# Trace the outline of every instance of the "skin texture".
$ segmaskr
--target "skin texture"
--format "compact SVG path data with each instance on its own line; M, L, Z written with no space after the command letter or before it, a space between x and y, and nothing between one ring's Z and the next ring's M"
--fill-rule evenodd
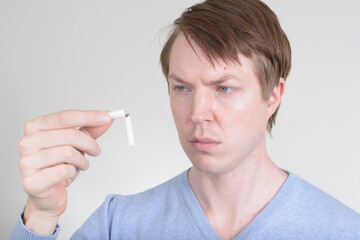
M99 111L84 111L70 110L56 113L40 117L28 122L25 127L24 136L20 141L18 146L21 157L19 161L19 167L22 174L22 182L24 190L28 194L28 198L23 217L24 224L30 230L41 235L52 235L59 218L61 214L65 211L67 203L67 192L66 188L75 180L81 170L87 170L89 166L89 162L85 159L85 153L92 156L98 156L100 153L100 149L95 139L102 135L111 125L112 122L109 115L105 112Z
M240 63L226 63L218 59L212 63L203 55L197 44L190 39L191 45L181 33L175 41L171 52L169 66L169 83L171 107L181 144L184 150L194 166L189 173L189 179L192 187L209 221L222 239L231 239L247 226L251 221L266 205L273 197L286 179L287 174L276 167L267 155L265 143L265 137L267 121L279 105L285 86L283 78L268 100L263 100L259 80L253 70L253 61L239 54Z

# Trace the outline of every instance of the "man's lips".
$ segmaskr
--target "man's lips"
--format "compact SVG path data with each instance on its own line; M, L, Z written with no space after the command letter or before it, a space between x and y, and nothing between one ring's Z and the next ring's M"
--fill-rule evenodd
M193 138L190 142L193 148L199 151L205 151L210 150L210 149L215 147L221 143L217 141L209 138Z

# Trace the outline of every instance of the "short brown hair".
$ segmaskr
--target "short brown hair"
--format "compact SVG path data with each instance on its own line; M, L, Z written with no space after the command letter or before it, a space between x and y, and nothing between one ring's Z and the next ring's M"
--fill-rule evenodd
M253 59L255 68L254 70L260 80L263 98L268 100L273 90L278 84L280 78L286 79L290 71L291 65L291 50L289 42L284 32L281 27L276 15L268 6L259 0L206 0L185 10L179 18L175 20L168 39L164 46L160 56L160 60L165 77L167 78L169 73L169 60L172 46L177 36L182 32L189 41L189 36L197 44L211 63L217 59L221 59L225 62L239 62L238 53L242 54ZM270 118L267 125L267 129L270 134L278 111L278 108Z

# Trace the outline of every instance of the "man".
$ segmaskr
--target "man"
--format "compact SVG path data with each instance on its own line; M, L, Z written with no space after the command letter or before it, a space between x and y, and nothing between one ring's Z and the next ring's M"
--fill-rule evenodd
M274 13L263 3L257 0L207 0L188 9L175 21L173 30L161 53L161 64L168 83L171 107L181 144L194 167L167 182L145 192L129 196L109 195L101 206L74 235L72 239L360 239L360 215L293 174L277 167L268 156L265 144L266 130L271 131L285 87L285 81L290 70L291 62L290 45ZM66 187L76 178L79 170L87 170L88 164L82 153L97 156L100 152L95 140L110 127L111 121L107 113L100 111L66 111L41 117L27 123L24 137L19 144L21 156L19 164L23 177L23 186L29 197L23 214L14 229L11 239L55 239L59 230L56 223L66 207L67 195Z

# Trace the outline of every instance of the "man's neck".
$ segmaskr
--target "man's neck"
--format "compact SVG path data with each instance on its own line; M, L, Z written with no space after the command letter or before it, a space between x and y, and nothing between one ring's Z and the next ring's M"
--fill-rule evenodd
M207 218L212 226L222 239L231 239L240 233L264 208L277 193L287 178L287 174L277 167L275 165L266 154L261 158L244 162L235 169L225 173L219 174L212 174L203 172L195 168L190 169L188 177L190 184Z

